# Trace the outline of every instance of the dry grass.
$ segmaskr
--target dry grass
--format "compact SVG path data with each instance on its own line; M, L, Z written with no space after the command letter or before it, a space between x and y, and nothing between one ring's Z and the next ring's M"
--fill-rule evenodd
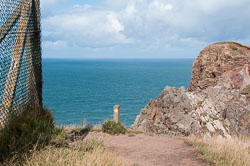
M35 146L29 150L29 154L25 155L20 158L19 156L15 156L12 158L7 160L4 164L5 165L17 166L21 165L26 166L86 166L120 166L133 165L125 162L118 156L110 152L106 149L104 144L101 139L84 139L83 141L79 141L71 142L68 137L70 133L80 131L84 129L90 130L94 127L87 125L72 125L67 127L63 127L60 133L51 139L49 145L43 148L44 149L37 150L37 146Z
M248 138L235 138L227 139L214 137L209 139L204 139L195 137L191 137L184 140L190 145L193 146L197 149L197 153L202 156L202 158L212 165L221 166L250 166L250 139Z
M58 166L56 165L65 166L120 166L125 166L124 162L118 156L107 151L102 141L94 139L89 139L91 140L79 141L73 143L68 146L63 146L59 147L53 146L48 146L41 150L32 152L31 156L26 158L22 165L27 166ZM10 161L7 165L19 165L19 163Z
M62 126L58 126L64 128L64 130L69 131L75 130L80 129L78 130L85 128L87 128L91 131L98 132L102 132L102 126L101 124L97 124L93 125L90 124L86 121L84 121L83 124L74 124Z
M94 126L85 122L81 125L73 125L64 127L62 126L58 127L51 131L47 132L47 126L44 127L41 125L45 131L46 131L44 135L50 138L43 144L39 143L40 137L37 139L33 138L34 134L30 134L29 130L25 131L27 140L37 140L39 141L34 141L28 144L28 147L20 145L23 141L24 140L22 134L21 136L17 135L18 140L20 140L19 143L20 149L23 149L23 153L19 154L19 149L17 148L11 151L14 155L9 155L7 159L5 156L3 161L0 160L0 165L23 166L123 166L128 165L118 156L110 152L106 149L102 140L96 139L84 139L86 135L90 131L97 131L101 129L99 125ZM6 131L4 136L1 131L1 138L7 141L11 138L8 131ZM39 137L43 133L43 129L42 131L34 129ZM0 150L7 153L9 145L7 144L5 149L1 148ZM46 121L48 119L46 116L45 120L41 121L42 124L51 124ZM15 126L18 130L22 123L17 124L15 122ZM35 123L30 122L34 122L30 120L28 121L33 127ZM78 137L71 140L72 136ZM36 122L40 125L40 121ZM4 154L0 154L1 158ZM51 127L54 127L53 122ZM5 142L1 141L2 145ZM22 128L26 129L25 126Z

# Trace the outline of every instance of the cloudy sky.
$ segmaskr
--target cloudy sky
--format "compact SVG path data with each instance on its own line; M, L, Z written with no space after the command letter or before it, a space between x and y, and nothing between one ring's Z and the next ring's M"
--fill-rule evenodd
M236 41L250 46L250 0L41 0L42 24L43 57L48 58L195 58L198 54L206 45L219 41Z

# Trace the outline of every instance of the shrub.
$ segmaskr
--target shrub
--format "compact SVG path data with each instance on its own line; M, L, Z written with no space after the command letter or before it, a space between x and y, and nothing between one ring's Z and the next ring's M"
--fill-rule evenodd
M120 123L117 123L111 120L109 120L105 121L102 125L102 131L106 133L113 134L111 135L120 134L125 134L127 130L126 129L124 125Z
M50 140L53 136L61 131L61 129L56 129L53 121L53 117L51 112L46 109L42 109L28 108L24 111L18 116L14 116L4 128L0 132L0 162L4 162L3 161L14 156L20 157L23 154L29 154L33 149L35 145L37 150L41 148L45 145L48 144Z

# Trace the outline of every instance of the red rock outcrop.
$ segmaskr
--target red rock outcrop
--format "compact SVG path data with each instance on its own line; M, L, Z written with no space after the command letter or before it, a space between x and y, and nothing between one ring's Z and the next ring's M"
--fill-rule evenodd
M224 75L225 76L229 76L234 84L235 88L241 90L245 88L250 82L250 78L249 74L250 68L250 47L238 43L232 42L221 42L210 45L202 50L199 55L193 63L192 78L187 91L192 91L206 89L207 87L216 85L217 77Z
M166 87L158 98L150 101L137 117L131 129L149 132L170 134L177 135L188 135L196 134L205 136L220 135L229 138L233 135L237 135L241 134L250 136L250 77L249 73L250 65L250 47L242 45L238 43L230 42L223 42L213 44L203 49L193 64L192 78L187 92L184 87L180 88L170 87Z

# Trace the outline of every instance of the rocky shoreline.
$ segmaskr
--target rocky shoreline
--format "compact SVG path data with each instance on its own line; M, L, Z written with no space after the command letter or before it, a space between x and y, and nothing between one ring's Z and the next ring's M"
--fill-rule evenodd
M134 123L131 127L132 130L137 130L147 132L152 132L160 134L181 135L199 135L209 137L216 135L229 138L233 135L245 135L250 136L250 74L250 47L234 42L221 42L210 45L202 50L200 54L193 63L192 78L187 90L183 87L179 88L167 86L163 91L158 98L150 101L137 117Z

